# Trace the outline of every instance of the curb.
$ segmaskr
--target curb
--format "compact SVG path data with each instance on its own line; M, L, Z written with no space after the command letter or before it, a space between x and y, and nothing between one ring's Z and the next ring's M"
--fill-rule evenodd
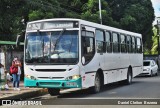
M42 89L34 90L33 91L18 93L20 94L9 95L5 97L4 95L4 97L0 97L0 100L13 100L11 99L16 100L16 99L19 100L34 99L38 98L36 99L40 98L37 96L41 96L47 94L48 94L48 90L45 88L46 89L42 88ZM70 92L78 90L80 90L78 87L77 89L73 88L75 89L69 89L59 91L62 93ZM52 98L57 98L57 96L52 96Z
M36 90L28 92L24 92L17 94L12 95L0 98L0 100L13 99L17 99L24 100L30 98L32 98L38 96L44 95L48 93L48 90L46 89L38 89L40 90Z

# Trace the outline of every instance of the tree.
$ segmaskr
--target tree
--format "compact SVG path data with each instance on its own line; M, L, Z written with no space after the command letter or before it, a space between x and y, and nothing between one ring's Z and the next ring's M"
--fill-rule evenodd
M13 36L15 36L14 41L17 33L26 28L26 25L28 21L51 18L79 18L90 21L98 23L100 23L99 16L99 9L98 5L99 5L98 0L13 0L1 0L0 3L0 39L3 40L13 40ZM154 12L151 1L152 0L101 0L102 8L102 19L103 25L106 25L135 32L141 33L143 36L143 41L148 43L151 43L152 30L152 23L154 19ZM151 44L145 44L149 49L150 45ZM5 37L8 36L7 38Z
M152 30L153 30L153 34L152 38L153 44L152 45L151 54L156 55L154 54L158 54L158 39L159 39L158 35L157 28L154 26Z
M14 30L19 28L14 28L21 25L19 22L21 21L16 22L18 21L17 20L19 15L20 8L21 9L25 3L25 1L23 0L1 0L0 3L0 40L12 40L16 38L13 37L13 33L15 32Z
M90 21L97 23L100 23L99 14L99 1L97 0L88 0L88 2L83 5L82 8L83 12L81 16L82 19ZM116 22L112 19L111 14L112 10L109 8L108 4L105 0L101 0L102 10L101 9L102 15L102 21L103 25L113 26L117 26L119 25L118 22Z
M61 12L59 17L62 18L80 18L82 11L81 9L83 5L84 1L82 0L64 0L66 1L62 0L58 0L59 3L61 8Z
M44 0L46 1L42 0L38 0L30 1L30 0L26 3L29 4L26 6L30 8L28 15L29 22L30 21L44 19L52 18L57 17L58 17L59 12L60 10L59 11L60 6L59 8L59 2L58 4L57 0Z
M108 2L110 9L111 7L112 12L112 16L113 20L117 21L121 25L119 26L122 30L123 29L139 33L141 33L143 37L143 41L144 43L150 41L151 43L152 29L152 23L154 20L154 10L152 6L151 0L105 0ZM149 47L148 45L147 47ZM150 40L147 40L148 39Z
M22 31L23 30L25 30L27 22L30 21L42 19L46 18L50 18L59 17L59 2L58 4L57 0L44 0L46 1L40 0L33 0L35 1L29 0L1 0L0 3L0 36L0 40L16 40L16 35Z

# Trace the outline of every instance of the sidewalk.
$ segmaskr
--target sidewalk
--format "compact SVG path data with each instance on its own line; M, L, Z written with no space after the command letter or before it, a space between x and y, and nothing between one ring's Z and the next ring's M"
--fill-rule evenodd
M48 93L47 89L37 88L32 88L24 87L24 84L22 80L20 83L20 88L21 90L20 91L16 90L13 89L12 82L9 83L9 87L10 86L9 90L0 90L0 99L23 99L32 98L32 97L41 95L46 94ZM5 83L0 83L0 86L3 84Z

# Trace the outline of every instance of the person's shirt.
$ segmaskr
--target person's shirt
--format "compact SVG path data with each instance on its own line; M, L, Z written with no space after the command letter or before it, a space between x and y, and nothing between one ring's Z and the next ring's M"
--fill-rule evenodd
M22 67L18 66L18 73L16 74L21 75L21 68Z
M17 60L12 62L12 66L18 67L18 73L16 74L20 75L21 73L21 66L22 66L20 61Z

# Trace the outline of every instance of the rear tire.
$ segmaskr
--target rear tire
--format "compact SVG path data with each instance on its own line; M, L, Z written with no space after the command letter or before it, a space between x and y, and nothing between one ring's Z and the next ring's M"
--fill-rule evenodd
M59 95L60 93L60 89L52 88L48 88L48 93L52 96Z
M91 93L95 93L93 94L100 92L101 87L101 83L100 76L98 73L96 73L94 85L95 86L90 88Z
M151 69L150 77L153 77L153 73Z
M133 76L132 75L132 71L130 67L128 70L127 77L126 81L125 79L125 84L130 85L132 82Z
M158 76L158 68L157 71L155 75Z

